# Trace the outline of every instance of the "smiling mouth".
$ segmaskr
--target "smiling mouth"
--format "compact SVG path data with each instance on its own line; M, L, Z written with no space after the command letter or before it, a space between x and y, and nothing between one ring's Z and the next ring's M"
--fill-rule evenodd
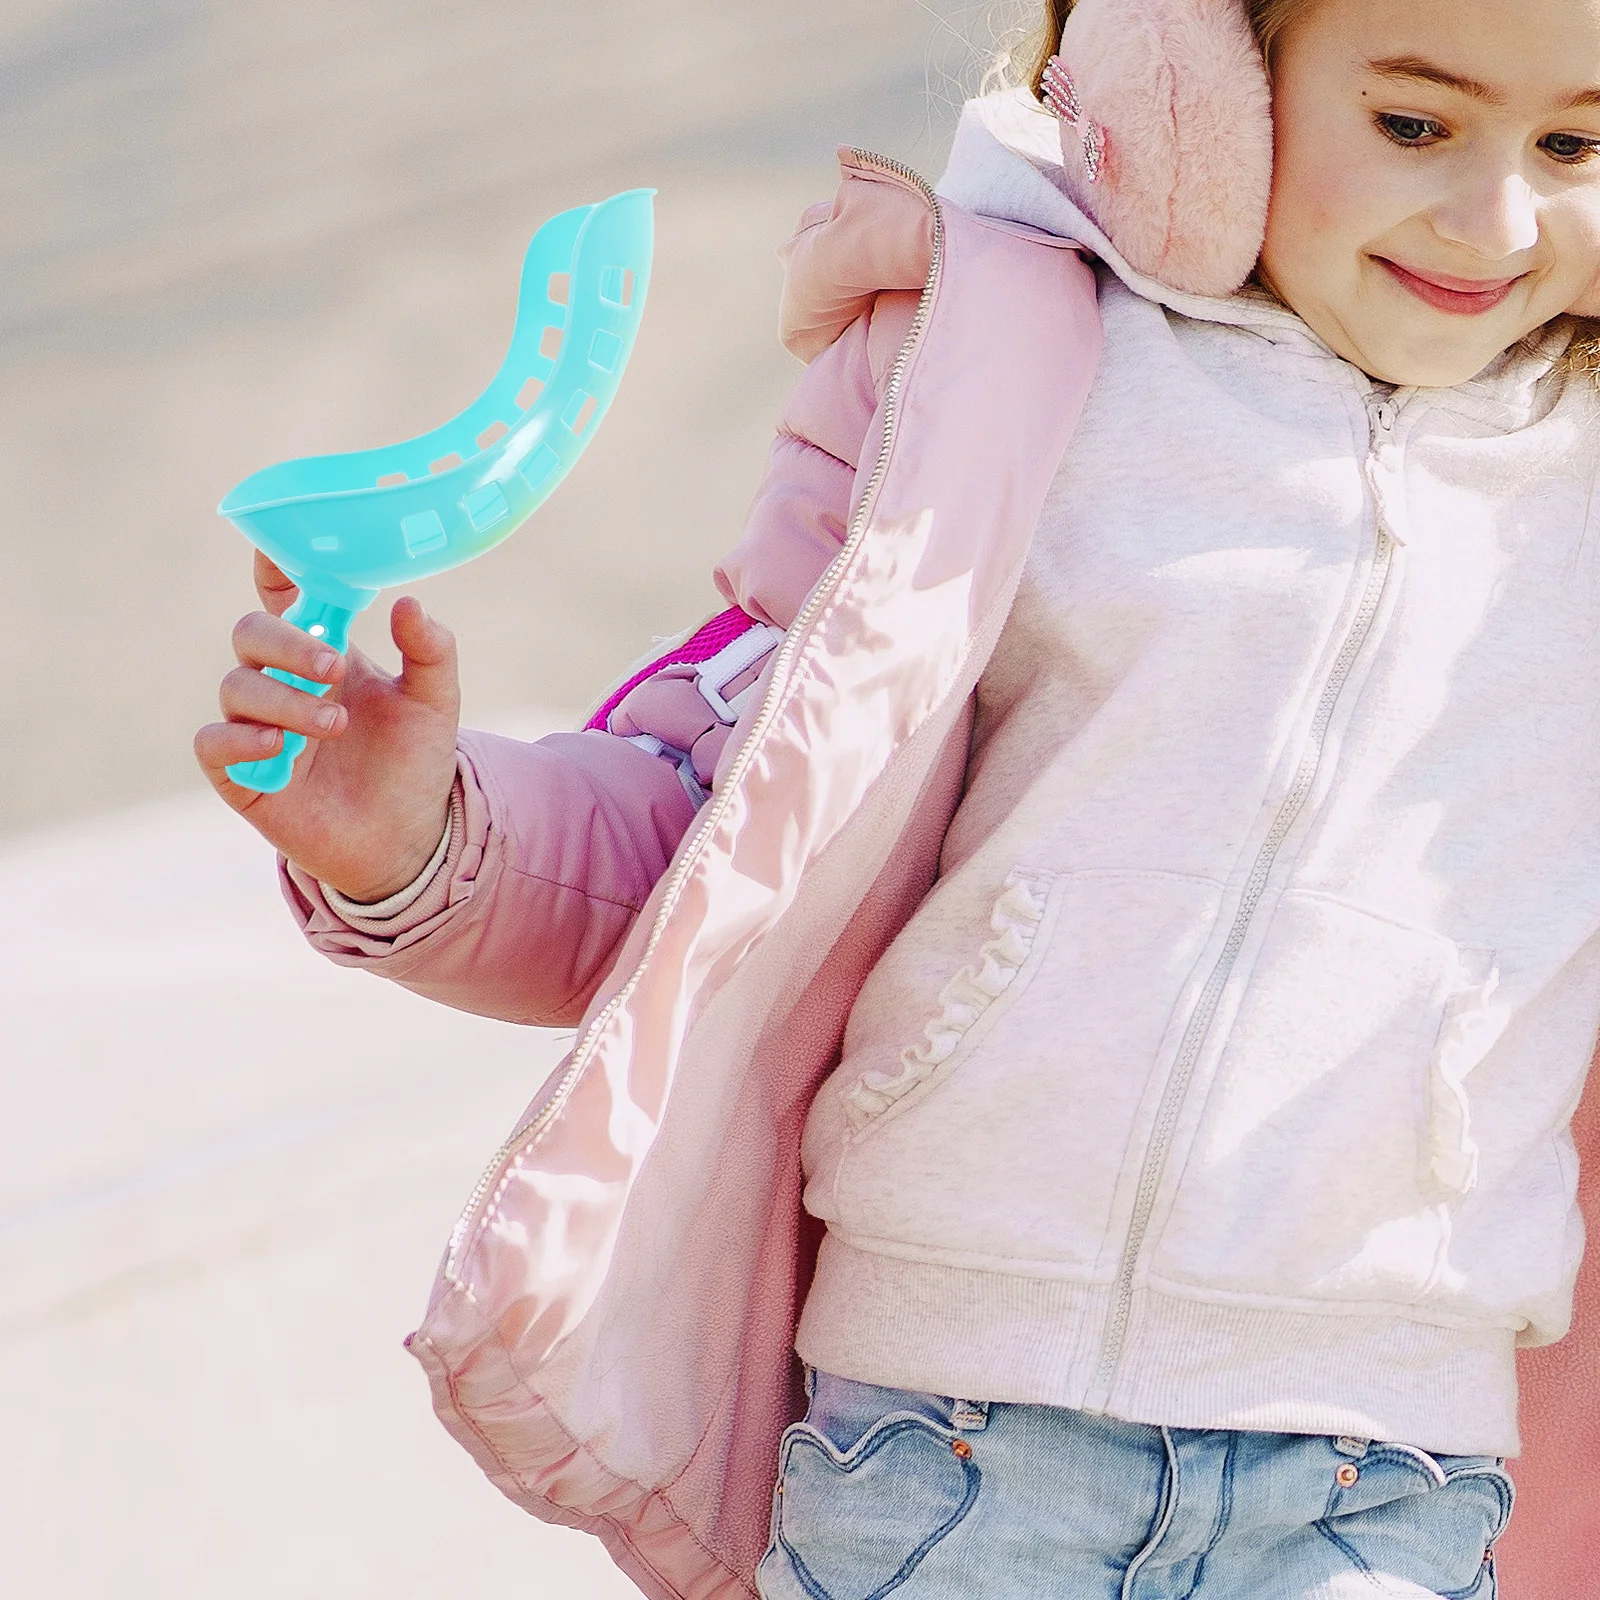
M1441 274L1421 274L1386 258L1373 257L1403 288L1433 307L1457 315L1477 315L1492 310L1504 302L1523 275L1492 281L1463 279Z

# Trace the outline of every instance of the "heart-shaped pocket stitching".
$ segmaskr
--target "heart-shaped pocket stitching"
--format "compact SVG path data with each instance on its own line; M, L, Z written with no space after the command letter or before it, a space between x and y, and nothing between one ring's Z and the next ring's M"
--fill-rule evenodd
M881 1600L905 1583L928 1553L960 1523L976 1500L982 1476L968 1446L915 1415L901 1412L881 1419L846 1452L840 1452L810 1424L798 1424L785 1436L777 1539L810 1600Z

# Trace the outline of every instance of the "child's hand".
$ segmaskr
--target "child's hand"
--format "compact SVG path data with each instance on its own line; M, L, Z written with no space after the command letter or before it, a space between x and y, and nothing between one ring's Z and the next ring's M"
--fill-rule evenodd
M297 588L271 561L257 553L254 582L265 610L244 616L234 629L232 644L240 664L221 681L220 702L226 721L206 726L195 735L195 756L220 796L295 864L354 901L376 902L410 883L428 862L444 828L456 767L459 690L454 638L409 596L394 603L390 631L403 660L400 675L392 679L354 647L345 658L280 618L297 597ZM263 795L236 785L225 774L227 765L271 756L280 749L282 727L304 734L310 741L284 791ZM333 685L321 699L264 675L267 666Z

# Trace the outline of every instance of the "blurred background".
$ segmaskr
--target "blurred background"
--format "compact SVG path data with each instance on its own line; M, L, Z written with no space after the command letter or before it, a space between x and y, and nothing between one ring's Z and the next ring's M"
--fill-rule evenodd
M832 193L836 143L862 144L938 175L958 111L992 48L994 18L983 0L677 0L465 0L0 0L0 674L0 1404L0 1591L17 1597L367 1596L632 1594L588 1539L540 1526L501 1499L433 1420L421 1374L399 1346L421 1312L439 1250L479 1170L567 1041L447 1013L320 962L302 947L277 899L269 850L202 787L188 750L194 727L213 718L233 620L253 605L247 546L212 509L233 482L273 460L392 443L440 423L478 394L504 355L526 242L550 214L638 184L659 188L656 280L636 357L614 412L568 484L533 523L480 563L428 583L423 598L461 637L467 721L531 735L568 723L645 644L712 609L711 564L735 540L793 364L776 343L777 248L805 204ZM357 635L383 655L385 603Z

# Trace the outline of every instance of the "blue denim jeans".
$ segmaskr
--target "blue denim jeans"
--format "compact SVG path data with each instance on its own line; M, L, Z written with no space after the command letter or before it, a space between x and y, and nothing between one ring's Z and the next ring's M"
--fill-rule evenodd
M1412 1447L1348 1438L1160 1428L1046 1406L980 1403L876 1387L816 1372L807 1418L783 1437L771 1543L756 1577L763 1600L1191 1600L1493 1600L1496 1590L1491 1548L1509 1519L1513 1488L1496 1458L1434 1456Z

